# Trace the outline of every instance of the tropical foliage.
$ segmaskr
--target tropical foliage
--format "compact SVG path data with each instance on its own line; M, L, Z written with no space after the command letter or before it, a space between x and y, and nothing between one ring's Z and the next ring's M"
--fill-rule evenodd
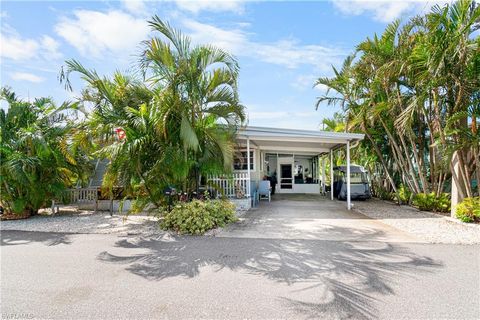
M64 103L59 107L49 98L36 99L32 102L21 101L9 88L3 88L1 92L1 99L8 104L7 110L0 109L0 133L1 137L0 152L1 159L0 170L0 203L8 213L34 214L53 199L61 199L64 195L65 190L73 184L86 179L90 171L88 160L84 152L84 146L80 143L71 139L76 130L76 104Z
M478 30L480 26L480 7L472 0L461 0L449 5L433 7L430 13L416 17L402 24L398 20L391 23L380 36L375 35L358 44L356 52L344 61L342 68L334 70L334 76L330 78L318 78L317 85L326 85L329 91L318 99L317 108L323 103L341 105L347 130L366 133L366 139L360 148L352 153L355 160L368 168L373 174L372 181L376 194L396 194L397 199L404 198L405 189L400 196L399 186L403 185L414 194L435 194L437 198L450 187L452 179L459 183L461 197L469 197L478 192L478 184L472 182L480 180L480 135L477 124L480 119L480 41ZM457 157L459 165L459 175L452 171L452 157Z
M166 212L163 220L161 223L161 227L165 229L171 229L183 234L202 234L213 228L222 227L229 223L237 220L235 213L235 205L229 201L223 200L208 200L204 201L194 200L191 202L179 202L170 212Z
M438 195L432 192L428 194L421 193L415 194L412 200L412 204L417 207L421 210L427 211L446 212L450 212L451 207L451 203L449 194L445 193Z
M103 183L111 190L115 185L124 187L127 195L135 197L137 201L136 208L141 209L149 202L161 207L165 188L172 186L187 192L197 189L202 176L231 169L234 149L234 133L245 119L244 107L240 104L237 91L238 63L230 54L218 48L207 45L192 45L190 39L155 16L149 23L156 36L142 43L142 52L135 74L116 73L111 77L101 77L93 70L89 70L74 60L66 61L66 69L60 76L69 89L71 73L79 74L87 84L79 103L86 108L94 106L84 125L96 150L95 157L111 160Z
M455 210L457 218L458 218L464 222L471 222L480 221L480 197L474 197L472 198L466 198L460 203L456 206Z

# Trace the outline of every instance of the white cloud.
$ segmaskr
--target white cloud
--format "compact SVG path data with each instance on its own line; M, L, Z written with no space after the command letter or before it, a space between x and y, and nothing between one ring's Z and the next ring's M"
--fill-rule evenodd
M45 59L49 61L53 59L57 59L61 57L61 54L59 50L59 43L50 36L44 35L39 39L25 38L21 37L14 29L7 25L2 25L2 31L0 37L0 57L10 59L17 61Z
M339 63L344 59L345 52L337 48L313 44L303 45L295 39L281 39L275 42L267 43L251 41L252 34L247 32L248 23L233 23L231 28L223 28L186 18L178 18L181 28L197 43L216 45L238 56L249 56L264 62L280 65L289 68L296 68L301 65L314 65L318 71L327 71L331 69L331 65ZM83 55L97 58L109 53L119 58L126 58L135 53L140 42L146 39L150 31L147 23L143 17L134 16L126 12L116 10L107 12L84 10L78 10L73 13L73 17L63 17L55 27L56 32ZM128 1L123 4L130 7L131 11L141 7L137 2ZM181 1L181 5L192 5L191 3ZM201 1L203 6L208 6L205 2ZM213 1L220 6L219 2Z
M362 0L333 0L334 6L342 13L348 15L358 15L367 14L372 16L374 20L387 23L392 21L405 15L413 15L428 12L433 5L438 4L442 5L452 1L446 0L432 1L410 0L392 0L388 1L382 0L368 0L370 1Z
M97 11L83 10L76 10L73 18L63 17L55 27L55 31L70 44L76 48L82 55L87 56L99 57L108 52L123 57L133 54L141 41L145 39L150 30L144 18L136 18L122 11L110 11L106 13Z
M146 7L144 1L142 0L122 0L122 3L126 10L134 14L138 14L143 15L147 13Z
M176 0L177 7L183 10L185 10L196 14L202 11L224 12L228 11L240 14L244 12L244 1L234 0L229 1L221 0Z
M47 59L57 59L62 57L62 55L60 51L60 46L59 42L52 38L52 37L44 35L40 41L42 53Z
M31 73L21 72L14 72L9 74L10 78L16 81L26 81L35 83L39 83L45 81L45 78L41 77Z
M185 19L181 21L184 28L196 43L209 43L222 48L238 56L247 56L255 58L265 62L284 66L288 68L296 68L301 65L312 65L321 71L326 71L330 70L332 64L336 64L342 61L346 53L340 49L332 47L326 47L318 45L303 45L294 39L285 39L269 43L256 42L249 39L251 34L240 28L230 29L223 29L212 25L206 24L190 19Z
M0 56L4 58L8 58L14 60L25 60L33 58L37 53L39 46L38 42L32 39L24 39L17 35L10 34L4 34L2 31L0 42Z
M186 29L188 33L196 43L205 44L212 44L237 55L241 54L249 43L248 34L241 29L237 29L225 30L212 25L206 24L190 19L183 19L182 24Z
M331 65L340 62L344 54L342 50L335 48L326 47L318 45L301 45L295 40L281 40L277 42L268 44L257 44L256 49L256 54L264 61L285 66L289 68L295 68L301 65L311 65L316 66L319 71L327 71L331 69Z

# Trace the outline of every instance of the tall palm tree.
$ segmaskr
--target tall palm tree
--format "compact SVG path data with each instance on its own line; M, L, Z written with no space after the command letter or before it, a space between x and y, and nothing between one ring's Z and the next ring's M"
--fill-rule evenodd
M334 94L328 93L318 99L317 106L322 102L341 104L346 114L347 129L358 129L366 133L367 139L365 144L373 149L392 187L402 182L414 193L434 191L438 194L443 192L446 180L452 177L460 186L465 197L473 194L471 179L473 175L479 176L477 126L480 79L480 39L475 33L480 27L480 8L473 0L461 0L443 7L435 6L430 13L414 18L401 25L397 20L390 24L381 36L366 39L358 45L355 59L347 58L341 71L334 70L335 76L331 78L320 78L317 82L335 90ZM453 152L459 156L460 171L458 176L448 168Z
M198 188L199 175L221 171L230 170L232 166L234 143L233 135L235 131L245 120L245 111L238 98L237 83L239 68L238 64L233 56L221 49L210 45L191 45L191 39L169 25L158 17L154 16L149 24L155 32L159 33L162 38L155 37L143 43L144 49L141 58L140 68L146 80L152 87L158 98L157 102L163 104L162 113L166 116L165 137L171 141L181 141L185 160L190 159L188 174ZM183 188L188 188L187 179Z

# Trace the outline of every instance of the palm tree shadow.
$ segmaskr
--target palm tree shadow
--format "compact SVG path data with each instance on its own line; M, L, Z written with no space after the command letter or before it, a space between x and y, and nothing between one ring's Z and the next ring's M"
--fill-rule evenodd
M141 238L134 241L128 238L120 240L116 243L117 247L132 250L142 250L128 255L115 255L104 251L97 256L101 261L126 265L126 269L134 274L150 280L161 280L167 278L180 276L190 278L197 276L203 266L214 267L217 271L225 268L239 272L262 276L273 281L290 285L308 285L303 290L310 292L321 287L328 292L330 298L312 302L290 297L278 297L279 302L311 317L328 316L341 311L342 317L371 318L375 315L374 296L394 294L394 290L390 284L392 277L413 277L423 272L431 272L436 269L442 267L442 263L427 257L416 255L400 245L370 241L380 236L382 232L366 232L364 241L343 242L338 241L298 240L235 238L177 237L171 240ZM336 227L331 232L347 233L347 228Z
M25 245L33 242L37 242L42 243L48 246L54 246L62 244L71 244L70 234L66 233L39 232L21 231L13 231L3 230L1 233L1 246Z

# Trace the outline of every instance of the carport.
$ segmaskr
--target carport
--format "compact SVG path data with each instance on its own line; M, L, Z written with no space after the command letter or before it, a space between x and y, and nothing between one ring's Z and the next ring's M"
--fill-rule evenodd
M330 181L333 181L333 155L334 151L342 148L346 148L346 162L347 208L351 210L350 175L350 149L358 144L358 142L364 139L364 134L307 130L285 129L248 126L239 130L237 134L237 141L246 155L244 170L236 170L242 173L246 173L246 178L249 182L253 179L260 179L267 171L278 170L279 187L285 186L285 192L294 193L316 193L316 187L311 187L306 185L295 187L297 181L293 176L285 177L281 175L284 170L288 174L288 166L292 165L291 170L299 169L295 159L309 159L308 165L311 169L311 186L318 185L318 193L325 193L326 167L326 161L330 160ZM274 169L270 168L270 159L274 159L276 154L276 161ZM246 194L250 195L250 183L248 183ZM329 192L332 201L334 192ZM302 166L302 179L304 172Z

